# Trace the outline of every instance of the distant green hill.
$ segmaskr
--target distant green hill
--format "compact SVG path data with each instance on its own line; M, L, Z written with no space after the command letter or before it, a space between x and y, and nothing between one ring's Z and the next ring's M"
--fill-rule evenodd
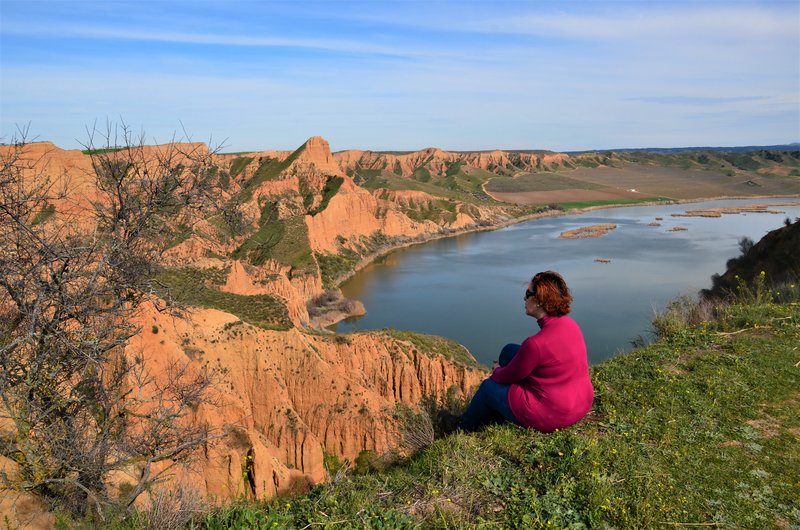
M714 147L710 146L681 147L673 148L661 148L657 147L639 148L621 148L598 150L571 151L565 152L568 154L575 154L599 151L602 152L646 152L666 154L673 153L680 153L710 151L725 152L748 152L765 150L780 151L785 151L800 150L800 142L793 142L795 143L760 146L738 146L726 147L718 146Z

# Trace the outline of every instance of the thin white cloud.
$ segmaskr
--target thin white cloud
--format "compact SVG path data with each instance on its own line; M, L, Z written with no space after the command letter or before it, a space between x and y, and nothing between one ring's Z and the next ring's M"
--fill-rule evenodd
M627 101L639 101L649 103L664 105L680 105L703 106L714 106L745 101L754 101L767 99L766 97L760 96L737 96L731 97L699 96L648 96L644 97L638 97L626 98Z
M472 9L465 9L462 4L441 5L431 4L425 10L405 8L406 3L394 4L398 9L371 10L363 12L349 11L326 13L331 17L395 27L415 28L445 32L466 32L482 34L521 35L587 40L618 41L648 38L652 39L689 37L707 40L793 39L796 43L800 16L800 10L797 4L790 2L780 4L738 5L728 2L711 3L698 1L664 3L653 5L646 2L535 3L529 2L513 3L505 8L496 8L492 5L468 4Z
M724 38L733 40L797 38L798 24L798 12L795 8L792 13L781 10L724 6L714 9L692 9L687 6L681 7L680 11L651 9L622 10L604 14L531 14L490 19L470 27L475 31L484 31L587 39L618 40L690 36L704 40Z
M74 25L57 27L29 24L8 24L3 27L3 33L30 36L34 35L56 37L75 37L120 40L146 41L169 43L234 46L301 48L342 52L391 55L424 55L424 50L405 50L394 47L378 45L366 42L350 40L283 37L228 35L209 33L150 31L135 30L118 27L86 26Z

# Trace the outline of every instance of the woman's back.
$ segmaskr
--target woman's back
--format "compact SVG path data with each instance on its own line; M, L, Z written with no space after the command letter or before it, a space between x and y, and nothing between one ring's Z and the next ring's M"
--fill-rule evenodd
M545 316L537 320L542 328L539 333L528 338L508 366L496 370L491 379L496 381L513 383L509 391L508 400L514 414L521 423L541 431L548 432L571 425L583 418L591 407L594 393L589 374L585 343L577 323L568 316Z

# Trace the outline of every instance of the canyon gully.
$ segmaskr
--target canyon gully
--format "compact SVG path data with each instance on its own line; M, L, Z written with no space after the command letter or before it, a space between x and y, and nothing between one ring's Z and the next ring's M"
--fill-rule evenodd
M591 364L632 348L632 341L651 339L650 320L671 300L682 295L695 296L700 289L711 287L711 274L724 272L726 261L740 254L738 241L745 236L757 242L764 234L782 225L785 219L800 217L800 206L772 206L769 213L724 214L717 218L672 216L689 210L753 204L800 202L797 198L764 198L740 200L719 200L682 204L602 209L574 215L533 220L494 231L462 235L396 251L366 267L342 286L343 295L364 302L366 316L348 319L330 328L342 332L390 327L444 336L464 344L481 363L489 366L505 343L521 341L538 330L536 322L524 314L523 295L528 281L535 272L551 269L563 273L575 296L572 315L584 331ZM617 228L598 238L568 239L559 237L562 232L605 222L616 224Z

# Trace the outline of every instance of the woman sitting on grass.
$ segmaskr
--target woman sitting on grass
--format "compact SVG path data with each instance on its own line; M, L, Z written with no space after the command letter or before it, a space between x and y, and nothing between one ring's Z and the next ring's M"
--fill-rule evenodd
M536 318L541 331L527 338L522 344L508 344L502 349L499 360L494 362L492 375L482 383L461 419L461 428L474 432L488 424L505 421L544 432L551 432L577 423L588 413L595 393L589 375L586 348L582 334L576 322L568 316L572 297L564 279L557 272L547 271L535 274L526 291L524 301L526 314Z

